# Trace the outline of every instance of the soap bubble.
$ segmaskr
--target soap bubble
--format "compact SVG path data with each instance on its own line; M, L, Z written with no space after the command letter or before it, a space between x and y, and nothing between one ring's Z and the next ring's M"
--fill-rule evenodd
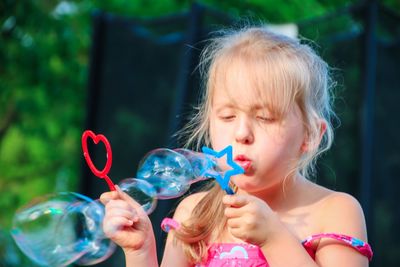
M138 179L132 178L128 178L123 180L119 184L119 188L126 193L142 206L142 207L147 214L150 214L155 209L157 202L157 193L155 188L145 180Z
M104 208L100 203L78 193L64 192L42 197L19 209L14 216L11 233L19 248L30 258L39 265L59 267L66 266L80 259L85 255L93 254L96 259L102 260L113 253L115 246L110 240L105 243L100 242L105 238L102 229L102 220L104 217ZM87 262L93 261L89 256Z
M99 200L94 200L89 203L82 209L82 213L86 219L85 222L90 230L86 234L91 241L86 243L87 247L85 249L86 253L75 262L79 265L93 265L103 261L107 259L115 252L116 246L111 240L106 237L103 231L102 227L102 223L104 216L104 207Z
M189 189L191 181L194 176L190 162L181 154L169 149L156 149L151 151L144 157L139 165L137 176L138 178L143 179L150 183L155 189L157 193L157 197L160 199L168 199L178 197L184 194Z
M209 155L207 155L203 153L197 152L187 149L181 148L177 148L179 149L174 149L174 151L184 156L189 162L192 168L193 174L192 178L190 182L191 183L193 183L210 178L206 176L206 173L211 173L215 170L217 169L217 165L216 160L215 158Z

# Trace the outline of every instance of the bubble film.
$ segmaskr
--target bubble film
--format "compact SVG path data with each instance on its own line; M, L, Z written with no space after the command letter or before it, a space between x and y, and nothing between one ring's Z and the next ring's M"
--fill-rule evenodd
M132 178L128 178L123 180L119 183L119 187L126 193L130 196L137 202L140 204L147 214L150 214L155 209L157 202L157 193L154 187L145 180L138 179Z
M100 240L104 240L104 235L102 231L102 220L104 217L104 207L100 204L82 195L70 192L45 196L32 202L18 210L14 217L11 234L19 247L28 257L41 266L66 266L76 261L81 258L86 254L91 253L96 254L97 259L101 258L105 255L99 255L100 251L111 253L114 245L109 241L108 247L100 250L98 245Z
M191 166L193 174L192 178L190 182L191 183L193 183L210 178L205 176L206 172L211 172L209 171L218 169L217 164L215 158L210 156L203 153L196 152L191 150L182 148L180 148L173 150L176 152L184 156L189 162Z
M160 199L168 199L178 197L184 194L190 187L191 180L193 180L194 174L190 163L184 155L169 149L157 149L149 152L140 163L138 168L137 177L145 180L153 186L157 193L157 197Z

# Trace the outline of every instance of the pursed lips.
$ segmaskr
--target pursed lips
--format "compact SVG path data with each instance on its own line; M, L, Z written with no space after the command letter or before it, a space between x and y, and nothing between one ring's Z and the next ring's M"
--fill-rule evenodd
M238 155L234 157L234 161L243 168L245 172L249 171L252 165L252 160L247 157L244 155Z

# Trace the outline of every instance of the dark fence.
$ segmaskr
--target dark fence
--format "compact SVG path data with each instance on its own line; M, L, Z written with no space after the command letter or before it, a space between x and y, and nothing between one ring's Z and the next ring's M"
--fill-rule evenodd
M341 125L337 129L334 147L323 159L319 165L319 174L317 182L330 188L350 193L359 199L363 206L368 224L369 238L375 252L375 258L370 266L397 266L400 262L398 237L400 232L395 226L400 223L400 210L397 206L400 181L396 179L400 171L399 141L396 134L400 131L399 118L400 50L400 20L397 14L373 2L368 4L352 6L323 17L298 23L300 33L320 46L320 54L334 67L339 86L336 92L336 109ZM113 165L109 175L116 182L129 177L135 177L137 166L141 158L152 149L177 146L172 134L181 127L197 98L200 84L196 67L202 42L210 31L217 29L222 25L231 25L234 21L225 15L195 3L189 12L151 20L124 18L101 12L94 14L94 28L89 83L87 129L104 134L109 138L113 151ZM159 226L163 217L170 215L177 200L159 201L157 208L151 216L158 244L158 254L161 259L165 237ZM106 185L91 174L85 164L83 172L82 194L96 198L107 189ZM115 266L123 264L124 258L119 250L112 258L96 266ZM94 151L97 156L94 161L101 166L105 161L105 151Z

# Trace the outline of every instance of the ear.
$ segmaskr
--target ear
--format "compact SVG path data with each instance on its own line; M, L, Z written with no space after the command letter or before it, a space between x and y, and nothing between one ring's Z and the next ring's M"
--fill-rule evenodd
M327 128L327 124L325 120L321 119L319 119L318 122L319 134L318 139L314 142L308 138L311 136L307 133L306 133L304 142L303 143L301 146L301 152L303 153L314 150L315 149L318 147L321 141L323 136L325 133Z

